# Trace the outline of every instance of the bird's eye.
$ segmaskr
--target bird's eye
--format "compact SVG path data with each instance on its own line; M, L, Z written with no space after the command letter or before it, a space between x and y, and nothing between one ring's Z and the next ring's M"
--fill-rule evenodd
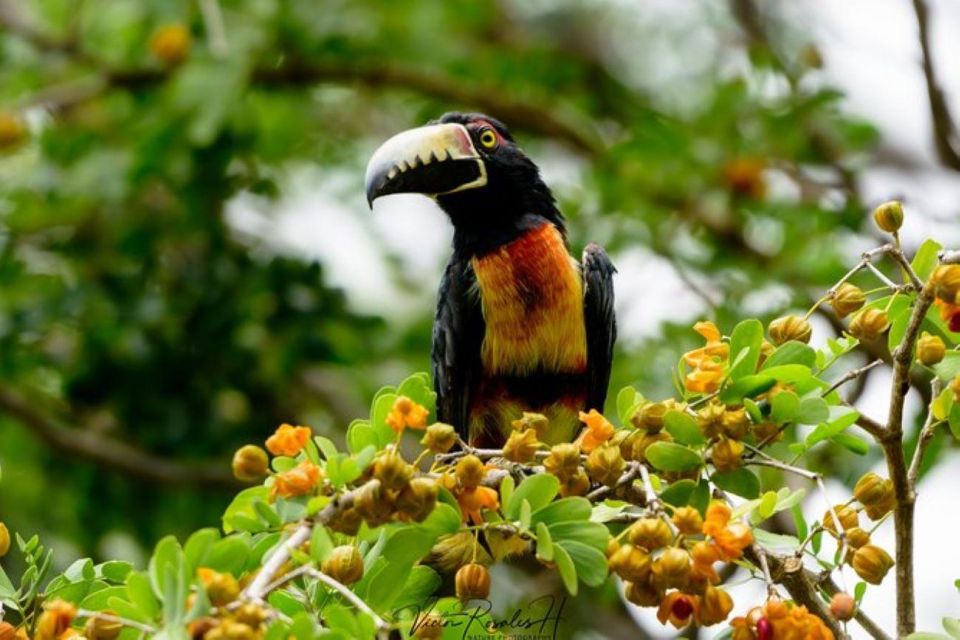
M479 132L479 140L482 146L486 149L492 149L496 147L498 143L497 137L493 130L486 128Z

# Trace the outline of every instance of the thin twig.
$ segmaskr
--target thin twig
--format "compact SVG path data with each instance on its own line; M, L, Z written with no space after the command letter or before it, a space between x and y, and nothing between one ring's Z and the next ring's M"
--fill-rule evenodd
M821 397L825 397L843 385L853 380L866 373L875 367L883 363L882 359L878 359L862 367L849 371L840 378L821 394Z
M934 416L932 405L927 407L927 416L919 434L916 447L908 472L908 482L911 492L916 493L918 480L924 454L931 441L936 431L936 427L939 423ZM942 389L942 383L938 377L934 377L931 383L931 394L934 403L939 396Z
M371 617L379 631L387 631L391 626L385 621L356 594L343 584L326 574L316 569L312 569L307 572L309 576L318 580L336 591L358 609Z
M944 93L936 76L932 55L928 25L928 7L925 0L912 0L918 28L918 36L922 57L922 65L927 91L932 123L933 140L940 161L949 168L960 171L960 152L957 147L957 131Z
M138 621L103 612L82 609L78 609L76 613L77 617L97 619L108 622L117 623L152 635L157 633L158 631L155 627Z

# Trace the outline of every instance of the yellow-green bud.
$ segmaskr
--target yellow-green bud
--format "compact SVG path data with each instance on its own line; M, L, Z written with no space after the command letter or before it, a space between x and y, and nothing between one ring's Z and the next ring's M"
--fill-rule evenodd
M946 347L942 339L938 336L923 332L917 343L917 360L922 364L928 366L932 366L942 361L945 355Z
M0 522L0 557L5 556L9 551L11 544L11 538L7 527L4 522Z
M880 337L889 327L889 321L887 313L881 309L871 308L863 311L853 318L849 326L849 333L858 339L872 341Z
M531 429L517 430L512 431L503 447L503 457L513 462L522 463L532 461L540 445L537 436L536 429L530 428Z
M894 233L898 231L903 224L904 216L903 208L901 202L894 200L879 205L873 212L874 221L880 229L889 233Z
M960 265L954 264L940 265L933 273L931 277L936 297L950 304L956 304L960 290Z
M772 342L778 346L792 340L804 343L809 343L812 335L812 328L807 320L798 316L791 315L778 318L772 321L767 328Z
M358 549L352 545L343 545L334 548L329 555L323 562L321 568L324 573L344 585L349 585L358 581L363 577L364 567L363 560Z
M482 462L477 456L471 454L464 457L459 460L455 468L455 473L457 478L462 486L467 489L471 489L475 488L481 484L485 477L486 471Z
M426 428L424 436L420 442L424 447L435 453L447 453L456 443L456 432L454 427L448 424L442 423L435 423Z
M254 445L245 445L236 451L232 460L232 470L235 477L244 482L251 482L256 481L265 476L269 470L269 461L268 454L261 447Z
M421 522L428 517L436 505L438 494L438 487L434 480L422 477L411 480L408 485L401 490L396 500L396 508L411 520L415 522Z
M853 570L866 582L876 585L880 584L888 571L894 565L894 561L886 551L874 544L868 544L859 548L854 554L852 561Z
M480 564L474 563L470 563L465 565L458 570L455 577L455 589L457 597L464 601L475 599L485 599L489 596L490 586L490 574L486 567Z
M591 452L585 464L586 470L589 475L594 481L609 487L615 486L624 471L625 463L617 447L609 446L600 446Z
M836 289L831 298L830 303L838 317L842 319L848 315L860 309L865 303L866 297L863 291L858 287L849 283L845 283Z
M546 471L556 476L561 480L565 480L572 477L577 471L580 465L580 450L577 445L570 443L563 443L552 446L549 456L544 460L544 464Z

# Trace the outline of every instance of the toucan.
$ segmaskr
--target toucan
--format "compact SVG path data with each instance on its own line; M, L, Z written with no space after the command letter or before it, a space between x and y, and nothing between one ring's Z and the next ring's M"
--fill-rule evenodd
M427 125L396 134L376 150L367 165L365 185L368 204L387 194L416 193L432 197L453 224L453 250L440 284L433 328L432 371L437 398L437 420L454 425L460 437L474 447L500 447L523 412L542 413L549 421L540 441L551 444L572 440L580 427L579 412L604 408L616 337L613 282L614 266L601 246L588 243L578 263L570 254L563 217L537 166L525 155L503 123L485 114L450 112Z

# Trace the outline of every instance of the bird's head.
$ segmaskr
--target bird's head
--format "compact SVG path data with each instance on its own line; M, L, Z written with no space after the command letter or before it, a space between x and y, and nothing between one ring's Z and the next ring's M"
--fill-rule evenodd
M546 220L563 230L563 219L548 188L541 179L539 169L520 149L503 123L483 114L447 113L433 123L397 134L384 143L369 160L366 173L366 195L371 206L375 198L396 193L418 193L432 197L449 216L455 228L454 245L469 253L483 253L511 240L524 230Z

